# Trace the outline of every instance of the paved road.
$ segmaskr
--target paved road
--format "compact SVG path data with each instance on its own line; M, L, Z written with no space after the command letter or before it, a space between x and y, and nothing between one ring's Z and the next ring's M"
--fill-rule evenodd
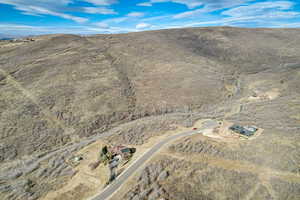
M127 168L122 174L118 176L116 180L108 186L98 195L90 199L93 200L105 200L110 198L112 194L120 188L124 182L148 160L158 151L166 144L173 140L177 139L184 136L190 136L199 133L199 131L203 131L204 129L213 128L217 126L218 124L215 120L210 120L205 122L201 128L201 129L190 131L184 132L176 135L170 136L164 140L160 142L155 145L138 159Z

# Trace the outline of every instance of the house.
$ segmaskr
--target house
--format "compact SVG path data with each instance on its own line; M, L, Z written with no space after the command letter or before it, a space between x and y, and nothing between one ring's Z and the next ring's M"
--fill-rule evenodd
M257 128L253 126L243 126L237 125L233 125L230 127L228 128L236 133L240 134L244 136L249 137L253 136L258 129L259 128Z

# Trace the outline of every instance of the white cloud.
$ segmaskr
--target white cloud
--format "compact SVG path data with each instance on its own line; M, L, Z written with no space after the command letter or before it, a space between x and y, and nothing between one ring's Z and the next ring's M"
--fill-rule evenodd
M138 30L134 29L121 27L111 26L111 27L103 29L103 28L88 27L84 30L89 31L94 34L97 33L108 33L112 34L119 33L136 32Z
M196 15L196 14L201 13L210 12L223 9L241 5L248 2L255 1L253 0L150 0L150 1L137 4L137 6L152 6L153 4L160 3L171 2L186 5L189 9L193 9L202 6L202 7L203 8L192 11L188 11L183 13L181 13L176 17L174 18L182 18ZM182 14L182 17L181 16L180 14Z
M86 18L73 16L71 15L61 13L57 13L57 14L54 12L51 13L51 12L48 14L60 17L67 19L69 19L75 21L79 23L83 23L88 21L88 19Z
M86 18L73 16L73 15L66 14L54 11L52 11L42 7L32 6L17 6L16 9L17 9L24 12L24 14L41 15L48 15L57 16L65 19L69 19L75 21L79 23L82 23L88 21L88 19Z
M143 29L151 27L151 24L145 23L140 23L136 25L136 29Z
M62 0L58 1L46 0L26 1L20 0L1 0L2 5L3 4L8 4L14 6L15 9L20 11L24 14L29 15L33 15L37 16L42 15L50 15L60 17L66 19L72 20L76 22L81 23L88 21L88 19L86 18L74 16L69 14L65 14L63 11L64 9L68 4L72 3L72 0Z
M175 19L179 19L191 17L196 17L200 15L200 14L212 12L218 10L220 10L233 7L242 5L245 3L252 1L253 0L234 0L236 1L228 0L215 1L211 0L203 0L203 7L195 10L183 12L175 15L172 17Z
M137 6L141 6L150 7L153 5L149 2L145 2L143 3L138 3Z
M171 15L158 15L160 16L156 16L145 18L143 18L143 21L159 21L169 19L173 16Z
M10 24L0 24L1 31L2 30L6 30L4 29L9 30L13 30L20 29L20 30L24 29L25 30L32 29L35 27L26 25Z
M275 10L286 10L290 9L293 5L293 3L288 1L279 1L275 2L262 2L244 6L241 6L222 12L223 15L233 16L235 17L246 16L250 16L262 14L269 14L269 13L274 11Z
M272 27L275 28L300 28L300 22L295 22L291 23L285 22L280 22L282 23L276 22L278 23L274 22Z
M260 16L252 16L255 17L262 18L262 17L266 19L286 19L293 18L299 16L300 16L300 13L299 12L285 11L287 12L276 11L275 12L271 12L264 14Z
M224 9L228 8L232 8L232 7L244 5L250 2L256 1L254 0L220 0L203 0L203 8L204 12L210 12Z
M198 0L172 0L172 2L186 5L187 7L191 9L194 8L198 7L199 6L203 5L203 2Z
M95 26L106 29L110 27L109 26L107 23L102 22L101 22L94 23Z
M116 12L112 9L101 7L83 7L83 11L87 13L94 14L117 14L117 12Z
M203 4L201 1L197 0L151 0L148 2L138 3L137 6L151 6L156 3L160 3L171 2L175 3L187 5L186 6L191 9L199 6Z
M33 0L35 1L29 0L26 1L22 0L1 0L1 3L5 4L16 5L37 5L35 6L47 5L58 6L67 5L73 2L73 0L62 0L58 1L48 0Z
M129 17L143 17L145 14L141 12L131 12L126 15Z
M232 25L242 23L254 23L258 25L263 26L269 27L276 23L280 20L286 19L290 19L300 17L300 12L289 11L291 10L294 4L288 1L279 1L275 2L262 2L246 5L248 6L241 6L227 10L221 13L224 16L228 16L217 20L209 21L196 22L187 24L187 26L212 25Z
M174 19L178 19L190 17L195 16L201 13L205 13L203 11L203 9L195 9L197 10L189 11L188 11L174 15L173 17Z
M105 20L102 21L102 23L107 23L108 24L113 23L117 23L115 24L123 22L129 19L129 17L115 17L117 18L112 18Z
M100 22L97 23L102 24L104 23L105 24L111 25L109 26L119 24L125 22L125 21L128 22L128 21L132 23L133 22L138 20L140 18L138 17L143 17L144 15L144 13L140 12L131 12L126 15L122 17L108 18L110 19L103 20Z
M175 3L187 5L186 6L191 9L199 6L203 4L203 2L199 0L150 0L150 2L145 2L150 4L151 4L151 5L155 3L171 2Z
M1 24L0 22L0 36L3 35L9 35L13 37L16 37L32 35L49 34L61 33L72 34L80 34L84 35L95 34L104 33L102 34L113 33L118 33L133 32L137 31L136 29L132 29L123 27L117 27L115 26L102 28L104 27L86 26L62 26L64 27L56 26L30 26L18 24Z
M92 4L99 6L99 5L102 6L107 6L118 3L118 0L82 0Z

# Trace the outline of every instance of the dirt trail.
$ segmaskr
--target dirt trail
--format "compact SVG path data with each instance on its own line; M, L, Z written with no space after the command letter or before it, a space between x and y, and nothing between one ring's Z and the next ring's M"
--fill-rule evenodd
M234 105L231 110L227 113L225 114L224 119L228 118L232 116L241 112L242 110L243 105L241 103L237 103L239 104Z
M245 197L243 200L251 200L252 198L260 187L261 185L262 184L258 182L257 184L256 182L256 184L249 192Z
M72 177L73 178L64 185L61 189L54 191L48 193L43 199L46 200L55 200L64 199L69 200L84 199L91 195L96 191L103 187L108 178L109 173L108 168L102 165L98 166L96 169L92 170L90 169L89 164L97 160L97 158L99 151L105 143L98 141L90 145L89 145L76 153L76 155L82 155L83 159L78 166L75 167L76 174ZM78 188L82 188L79 191Z
M59 120L53 113L46 108L42 107L36 97L30 92L26 89L12 76L6 72L4 70L0 69L0 74L2 74L5 78L6 76L7 83L8 83L18 90L25 96L33 103L38 107L39 107L41 111L44 115L47 120L54 126L58 127L64 130L65 133L71 133L75 130L71 128L69 128L65 125L63 121Z

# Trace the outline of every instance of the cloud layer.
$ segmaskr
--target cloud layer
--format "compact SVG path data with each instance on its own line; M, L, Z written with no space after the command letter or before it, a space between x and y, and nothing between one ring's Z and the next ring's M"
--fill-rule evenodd
M68 11L72 11L72 8L69 7L70 5L75 3L75 0L25 0L27 1L21 0L1 0L0 4L7 4L13 6L17 10L21 11L22 14L27 15L39 16L44 15L50 15L60 17L66 19L72 20L78 23L83 23L88 21L89 19L85 17L80 17L69 14L64 12ZM73 12L74 11L92 14L117 14L117 12L112 9L102 6L108 6L119 2L116 0L84 0L84 1L93 5L93 7L81 7L73 8Z
M25 18L28 16L37 20L42 19L46 22L49 18L49 25L28 23L19 23L19 19L9 20L5 21L5 18L0 19L0 34L8 34L12 33L23 34L68 33L88 34L97 33L118 33L135 31L185 27L194 26L225 26L260 27L300 27L300 2L293 0L234 0L146 0L136 4L126 0L39 0L2 0L0 3L0 14L1 12L1 4L5 4L10 6L10 12L14 12ZM52 25L50 16L54 16L63 25L59 28L53 21ZM69 24L64 26L64 22Z

